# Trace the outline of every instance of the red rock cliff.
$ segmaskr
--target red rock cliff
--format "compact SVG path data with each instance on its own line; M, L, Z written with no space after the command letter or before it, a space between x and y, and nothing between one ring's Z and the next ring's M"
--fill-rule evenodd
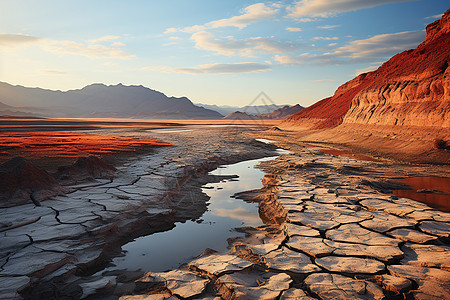
M441 19L427 26L427 36L424 42L415 49L406 51L396 55L373 72L362 74L338 88L333 96L320 101L313 105L286 119L283 124L312 128L325 128L334 127L340 124L370 124L377 125L412 126L450 128L450 68L448 68L450 57L450 10L448 10Z

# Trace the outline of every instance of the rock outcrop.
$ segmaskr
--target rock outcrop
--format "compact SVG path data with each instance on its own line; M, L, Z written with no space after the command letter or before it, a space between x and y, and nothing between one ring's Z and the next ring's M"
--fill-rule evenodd
M339 87L333 96L322 100L311 106L291 116L284 121L284 126L294 126L317 129L335 127L341 124L376 125L403 127L416 126L430 128L450 128L450 69L448 68L450 56L450 9L440 19L427 26L427 36L424 42L415 49L402 52L396 55L373 72L362 74Z
M282 119L300 111L305 108L297 104L292 106L287 105L283 107L279 108L274 111L270 113L261 114L257 115L261 118L266 119L264 118L271 119Z
M33 201L36 205L40 205L39 202L48 198L65 193L65 189L60 186L52 176L37 167L32 163L21 157L16 157L0 165L0 207L9 207L22 204Z
M77 182L88 181L101 178L104 179L108 179L112 178L117 170L114 166L108 163L102 159L92 155L91 156L78 158L74 164L70 166L60 167L57 172L56 177L61 181L65 183L71 182L72 184Z
M223 119L232 120L250 120L259 119L255 116L250 114L245 113L247 112L236 111L224 117Z

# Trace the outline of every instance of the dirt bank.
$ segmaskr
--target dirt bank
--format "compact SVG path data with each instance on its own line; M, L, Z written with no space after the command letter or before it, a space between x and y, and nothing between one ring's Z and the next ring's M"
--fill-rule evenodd
M299 143L325 145L335 149L350 150L357 154L365 154L381 160L396 161L401 163L416 164L450 165L450 149L438 149L435 144L438 139L447 140L450 135L449 129L402 128L397 128L390 126L375 126L365 125L363 129L359 126L346 124L330 129L324 129L318 130L294 128L285 127L287 129L280 131L269 131L264 134L270 137L275 137L280 140L291 140Z

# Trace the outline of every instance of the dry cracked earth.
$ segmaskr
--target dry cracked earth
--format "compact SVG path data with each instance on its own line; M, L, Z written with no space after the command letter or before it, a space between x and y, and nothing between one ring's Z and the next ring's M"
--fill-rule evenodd
M319 150L303 147L287 140L276 144L292 152L260 164L265 173L262 189L240 193L236 196L246 201L259 202L259 215L266 225L256 228L239 228L247 237L231 239L228 253L218 253L210 248L197 258L177 269L166 272L106 272L100 275L89 276L117 250L130 234L147 234L172 227L174 221L198 217L207 208L199 187L206 182L219 179L206 174L220 164L271 155L273 147L253 140L244 134L222 129L211 129L173 134L169 140L175 147L159 149L154 153L123 164L114 179L71 186L72 193L43 202L41 208L30 204L1 210L1 241L0 298L10 299L19 298L154 299L450 299L450 293L450 214L438 211L419 202L386 194L393 184L382 180L394 167L388 163L361 161L339 156L325 155Z

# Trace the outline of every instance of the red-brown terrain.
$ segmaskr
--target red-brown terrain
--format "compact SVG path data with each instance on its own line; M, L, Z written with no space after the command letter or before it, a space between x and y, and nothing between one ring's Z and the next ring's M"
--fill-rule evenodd
M281 128L298 130L307 129L313 130L314 134L307 137L310 141L327 139L328 141L361 146L371 150L376 149L381 152L404 152L419 151L417 154L432 150L434 139L448 139L450 130L450 68L448 68L450 57L450 9L440 19L428 25L426 40L415 49L405 51L396 55L373 72L362 74L339 87L333 96L322 100L311 106L289 117L281 124ZM386 144L385 139L391 141Z
M0 133L0 163L4 162L14 157L20 156L32 161L48 170L55 169L62 165L71 164L73 160L77 158L91 155L102 156L127 152L135 152L141 149L150 147L167 146L171 144L161 140L155 139L115 136L110 136L72 132L4 132Z

